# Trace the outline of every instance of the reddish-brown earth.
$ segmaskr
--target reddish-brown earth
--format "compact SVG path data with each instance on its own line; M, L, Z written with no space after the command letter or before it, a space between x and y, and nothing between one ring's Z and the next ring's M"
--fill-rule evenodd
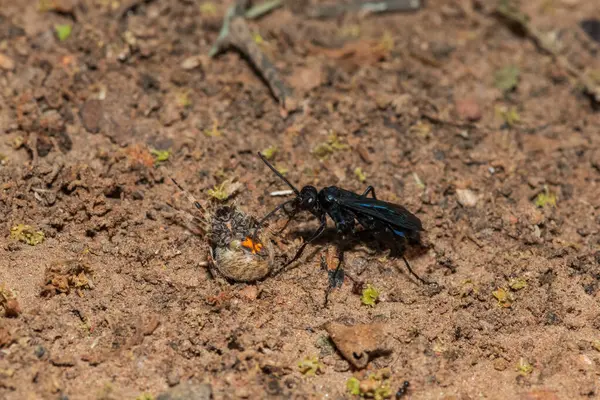
M361 16L351 15L333 20L312 20L301 14L311 1L296 2L250 24L263 49L295 92L300 109L283 119L279 105L249 65L234 51L210 60L206 55L217 36L228 4L193 0L117 1L89 0L0 0L0 276L7 316L0 317L0 399L132 399L190 388L205 394L209 387L214 398L351 398L345 387L349 378L388 367L393 393L408 379L410 399L565 399L598 397L600 373L600 116L569 71L493 14L494 1L431 0L417 13ZM361 193L368 184L376 187L378 198L403 204L424 222L423 250L408 252L411 265L419 275L439 283L439 291L418 283L406 273L402 262L359 246L346 253L346 274L377 288L382 295L374 307L363 305L350 278L323 303L328 280L320 260L335 244L333 233L309 248L303 265L254 284L227 283L208 274L206 240L188 228L186 215L196 211L168 178L173 176L205 205L212 201L207 191L230 177L243 184L231 202L258 218L283 199L268 194L284 188L255 154L271 146L278 147L272 162L296 185L336 185ZM597 0L534 0L521 5L539 31L551 33L562 54L576 69L598 75L600 47L580 30L579 20L600 16ZM369 361L366 372L355 372L328 339L327 322L385 327L390 353ZM44 233L44 242L32 246L11 237L11 229L22 223ZM514 65L520 72L513 91L502 92L496 72ZM305 214L287 227L289 236L313 229L317 223ZM317 375L303 374L297 363L315 355L323 365ZM57 40L56 24L72 24L67 40ZM158 162L151 149L170 150L167 161ZM54 5L55 11L40 11L39 4Z

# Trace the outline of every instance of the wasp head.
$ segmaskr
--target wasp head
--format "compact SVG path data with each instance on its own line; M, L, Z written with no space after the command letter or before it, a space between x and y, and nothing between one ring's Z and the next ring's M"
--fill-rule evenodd
M303 210L312 211L318 208L318 193L317 189L313 186L304 186L301 190L296 200L296 208L299 210Z

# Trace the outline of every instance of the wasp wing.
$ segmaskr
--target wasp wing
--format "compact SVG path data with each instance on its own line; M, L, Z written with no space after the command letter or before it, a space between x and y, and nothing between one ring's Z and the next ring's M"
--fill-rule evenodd
M356 196L341 196L335 201L341 206L349 209L355 213L360 213L389 224L401 230L410 231L423 231L420 219L403 207L399 205L371 198Z

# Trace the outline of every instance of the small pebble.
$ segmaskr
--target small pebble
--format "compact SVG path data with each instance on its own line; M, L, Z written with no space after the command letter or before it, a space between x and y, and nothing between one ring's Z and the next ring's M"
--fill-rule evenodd
M456 191L457 199L458 203L465 207L475 207L479 199L479 196L477 195L472 191L468 189L457 189Z
M477 121L481 119L482 113L478 103L474 99L470 98L463 98L465 99L460 99L456 101L456 108L457 112L461 118L466 120L473 121Z
M499 358L495 360L494 359L493 368L499 371L505 371L508 366L508 364L506 360L502 358Z
M15 69L15 63L12 58L9 57L1 53L0 54L0 69L11 71Z
M176 370L172 370L168 373L167 378L167 384L171 387L175 386L180 383L180 376L179 374Z

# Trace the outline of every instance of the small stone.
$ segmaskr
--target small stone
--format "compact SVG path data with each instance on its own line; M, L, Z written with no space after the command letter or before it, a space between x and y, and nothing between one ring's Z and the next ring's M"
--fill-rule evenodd
M248 388L244 386L236 388L235 393L235 398L243 398L243 399L251 397L250 396L250 392Z
M0 348L7 346L11 343L12 343L13 339L10 333L7 328L3 327L0 327Z
M322 85L326 78L324 73L320 66L314 66L312 67L297 68L294 72L289 78L289 82L292 87L297 88L302 91L308 92Z
M553 392L549 390L540 389L538 390L533 390L529 392L527 392L521 395L521 400L559 400L559 397Z
M73 357L66 355L54 355L50 360L51 364L58 367L71 367L75 365L75 361Z
M472 191L468 189L457 189L456 191L457 199L458 203L462 205L464 207L475 207L479 199L479 196L477 195Z
M185 382L157 396L156 400L210 400L212 397L212 386L209 384L196 384Z
M180 376L179 372L175 370L172 370L168 373L167 378L167 384L171 387L178 385L180 382Z
M464 98L456 101L456 104L455 104L458 115L463 119L471 121L477 121L482 118L482 113L478 103L474 99L470 98Z
M11 71L15 69L15 63L12 58L9 57L1 53L0 54L0 69Z
M194 69L202 65L202 56L191 56L193 57L189 57L182 61L181 65L180 63L181 68L185 70L189 70Z
M40 345L37 345L34 351L35 356L39 359L41 359L46 353L46 351L44 347Z
M256 285L249 285L244 288L239 292L243 297L249 301L253 301L257 299L258 293L258 289Z
M101 122L103 118L103 106L101 101L96 99L92 99L87 101L83 106L80 111L80 116L83 125L86 130L91 133L98 133L100 130Z
M132 193L132 198L135 200L143 200L144 198L144 193L141 191L137 190Z
M164 104L159 115L159 119L161 123L165 126L170 126L181 119L180 111L176 103L172 100Z
M499 371L503 371L507 369L508 367L508 363L505 359L501 358L497 358L499 359L494 360L493 365L494 369L498 370Z
M8 318L14 318L18 317L21 312L21 310L18 301L15 299L9 299L4 306L5 310L5 316Z
M143 335L146 336L153 334L160 324L160 323L159 319L155 316L148 316L143 323L142 328Z

